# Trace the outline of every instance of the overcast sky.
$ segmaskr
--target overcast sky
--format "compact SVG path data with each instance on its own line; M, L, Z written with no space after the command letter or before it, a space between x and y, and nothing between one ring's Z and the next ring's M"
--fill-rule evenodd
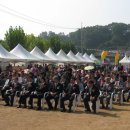
M40 33L44 31L53 31L57 33L61 32L65 32L65 34L69 34L68 33L76 30L76 28L80 28L82 23L84 27L88 26L99 25L106 25L113 22L119 22L130 23L130 0L0 0L0 39L3 39L6 32L9 28L11 26L15 27L16 26L20 26L24 28L25 33L30 34L32 33L37 36Z

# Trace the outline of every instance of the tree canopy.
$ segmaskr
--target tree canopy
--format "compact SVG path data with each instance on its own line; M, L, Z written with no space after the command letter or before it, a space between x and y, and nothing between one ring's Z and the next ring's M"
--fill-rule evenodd
M25 34L25 33L22 27L17 27L13 28L12 25L7 32L6 32L4 40L0 40L0 42L6 49L10 50L12 49L19 43L24 46L27 50L31 51L35 46L37 46L44 52L46 52L50 46L56 54L61 48L67 53L71 50L74 52L80 52L81 50L81 40L82 42L83 48L83 52L86 52L88 48L89 49L101 49L108 50L113 49L128 50L130 47L130 24L118 23L112 23L104 26L98 26L85 27L74 32L72 32L67 35L66 35L63 33L56 34L55 32L50 31L48 32L44 31L39 34L39 36L35 36L32 34L29 35Z
M23 29L19 26L20 27L17 27L13 28L12 25L6 33L5 36L5 41L9 48L10 49L12 49L19 43L25 47L26 43L26 36Z

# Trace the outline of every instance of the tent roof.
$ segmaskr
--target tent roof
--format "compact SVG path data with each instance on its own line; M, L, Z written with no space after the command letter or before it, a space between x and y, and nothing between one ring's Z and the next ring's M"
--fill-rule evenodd
M59 61L59 59L57 55L53 52L51 48L49 48L47 52L46 51L45 55L52 59L56 61Z
M125 54L125 56L121 61L120 59L119 63L126 64L130 64L130 60Z
M92 54L91 53L90 58L94 61L99 60Z
M68 54L67 55L72 61L73 62L80 62L80 59L74 55L74 53L70 50Z
M20 59L16 56L10 53L1 45L0 46L0 59L8 61L9 60L17 60Z
M81 59L79 60L85 63L87 61L82 57L81 53L78 52L75 56L79 59Z
M72 61L65 53L62 49L57 53L57 55L61 61L66 62L71 62Z
M36 46L30 53L36 57L42 60L47 61L51 61L52 59L47 56Z
M16 55L20 58L24 60L33 61L31 60L36 61L40 60L40 59L36 57L31 54L24 48L19 44L15 47L15 48L10 51L10 53Z
M83 53L85 54L83 56L88 63L94 63L93 59L92 61L91 59L88 55L87 53Z

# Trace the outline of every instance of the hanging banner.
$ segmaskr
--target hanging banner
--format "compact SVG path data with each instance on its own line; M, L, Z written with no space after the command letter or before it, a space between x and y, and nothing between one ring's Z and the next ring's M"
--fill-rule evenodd
M108 51L104 51L101 53L101 57L102 61L108 56Z
M115 65L118 65L119 59L119 55L120 57L118 50L115 55Z

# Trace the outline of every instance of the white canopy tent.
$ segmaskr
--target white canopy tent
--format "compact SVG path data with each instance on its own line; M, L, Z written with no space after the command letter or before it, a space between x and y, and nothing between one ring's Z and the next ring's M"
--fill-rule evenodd
M86 54L85 52L83 56L88 63L94 63L93 59L92 61L91 59L87 54L87 52Z
M119 61L119 63L124 64L130 64L130 60L125 54L125 57Z
M71 60L72 62L76 63L80 63L81 62L80 59L75 56L74 53L70 50L68 54L67 55Z
M79 59L80 59L81 62L86 63L86 60L82 57L81 53L78 52L75 56Z
M52 61L59 61L59 59L57 55L53 52L51 48L49 48L47 52L44 54L47 56L52 59L54 60Z
M98 61L98 59L92 54L91 53L90 58L94 61Z
M72 62L72 61L65 53L62 49L57 53L58 58L63 62Z
M36 57L42 60L43 61L48 62L52 62L53 60L47 56L36 46L30 53L31 54Z
M13 54L17 56L24 61L40 61L40 59L36 57L31 54L24 48L19 44L14 48L14 49L9 52L12 54Z
M10 53L1 45L0 46L0 61L4 62L9 61L20 61L20 59L16 56Z

